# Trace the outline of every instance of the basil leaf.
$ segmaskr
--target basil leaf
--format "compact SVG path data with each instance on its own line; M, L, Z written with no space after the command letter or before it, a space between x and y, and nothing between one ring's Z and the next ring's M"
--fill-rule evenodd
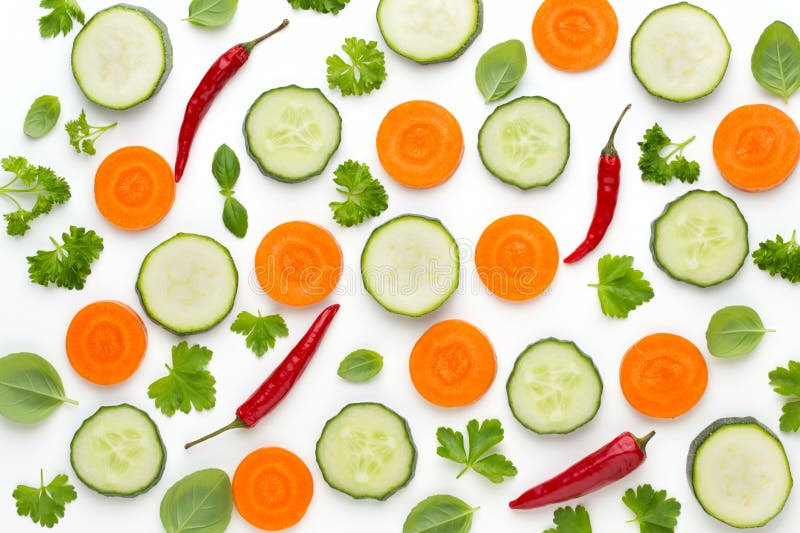
M227 229L237 237L242 238L245 236L248 228L248 214L245 207L236 199L232 197L227 197L225 201L222 218Z
M403 527L403 533L467 533L471 528L473 515L478 509L472 507L456 497L448 495L434 495L423 500L413 508L407 517Z
M508 95L517 85L526 71L527 65L527 58L524 45L519 39L513 39L496 45L488 49L482 56L477 65L475 75L476 83L487 103L499 100Z
M233 18L238 6L238 0L192 0L189 6L189 17L185 20L197 26L206 27L217 27L225 25Z
M186 476L170 487L163 497L160 508L161 521L167 533L223 533L227 528L231 519L233 505L230 479L224 471L212 468L198 471Z
M348 381L358 383L365 382L376 376L381 370L383 366L383 357L379 354L373 351L364 349L360 349L351 353L343 359L339 366L337 373L340 377Z
M765 333L775 331L770 329L765 329L761 319L755 310L746 306L730 306L718 310L712 317L707 328L706 335L708 350L713 356L727 358L749 354L757 347Z
M756 45L751 58L751 70L757 82L769 91L781 97L786 101L800 86L800 40L790 26L780 21L775 21L766 28L760 37Z
M25 118L23 131L26 136L33 138L39 138L51 131L56 124L60 115L61 106L58 97L50 95L44 95L35 99L27 113Z
M35 354L24 352L10 354L0 359L0 414L15 422L29 424L40 422L49 416L63 403L77 404L77 402L66 397L61 379L55 368L45 359Z
M222 144L215 153L212 164L212 173L220 186L223 190L228 190L232 189L237 181L240 174L240 163L238 158L234 151L226 144Z

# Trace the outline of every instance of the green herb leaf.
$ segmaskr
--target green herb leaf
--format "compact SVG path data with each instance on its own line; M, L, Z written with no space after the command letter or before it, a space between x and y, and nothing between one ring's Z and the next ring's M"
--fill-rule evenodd
M26 136L33 138L39 138L51 131L57 122L60 114L61 107L58 97L50 95L44 95L35 99L28 111L25 118L23 131Z
M603 314L610 317L619 318L627 318L630 312L642 304L651 300L654 296L654 292L649 282L643 278L643 273L633 268L633 258L629 256L613 256L608 254L600 258L598 265L599 282L588 286L596 287Z
M346 38L342 50L348 55L350 62L346 61L336 54L329 56L326 61L327 65L327 80L331 89L338 88L343 96L369 94L374 90L379 89L386 77L384 53L377 48L377 42L352 37Z
M527 58L524 45L519 39L512 39L491 47L481 56L476 67L475 78L477 86L487 103L499 100L505 97L517 86L527 69Z
M479 509L472 507L463 501L453 496L447 495L434 495L423 500L412 509L406 519L403 526L403 533L466 533L471 530L473 514Z
M340 186L337 191L348 196L345 202L331 202L329 206L333 212L333 217L336 222L345 227L351 227L361 223L368 218L380 215L388 206L388 196L382 184L372 177L369 167L365 164L352 160L348 160L336 169L334 183Z
M505 456L497 454L484 457L487 452L503 440L504 434L500 421L496 419L485 420L479 425L478 421L474 419L467 423L467 432L469 440L469 453L465 450L463 434L450 428L440 427L437 431L437 438L440 444L437 450L437 455L465 466L456 477L460 478L470 468L487 478L494 483L502 483L505 477L514 477L517 473L517 469Z
M59 287L81 290L84 286L87 278L91 273L91 263L97 259L104 248L103 239L93 231L70 225L69 234L63 232L61 245L52 236L51 241L56 249L47 251L38 250L35 256L27 256L29 278L35 283L47 286L52 283Z
M794 231L789 241L785 241L779 234L775 240L768 240L760 243L759 248L752 253L752 257L756 266L766 271L772 276L778 275L783 278L793 283L800 282L800 245L796 240L796 231Z
M775 21L767 27L761 35L754 49L751 59L751 70L756 81L767 90L781 97L785 101L800 88L800 40L791 27L782 21Z
M790 360L786 368L779 367L769 373L770 384L776 393L789 397L790 401L783 406L783 414L780 419L780 430L788 432L796 432L800 427L800 363Z
M222 144L216 151L213 158L212 167L212 173L221 188L226 191L232 190L238 180L240 173L240 162L235 152L226 144Z
M70 143L75 149L77 153L85 153L89 155L96 155L96 150L94 144L105 132L117 125L117 122L104 126L95 126L88 124L84 109L82 110L78 118L65 124L65 128L70 138Z
M237 237L242 238L246 235L248 227L248 214L246 208L235 198L231 197L227 197L224 204L222 219L226 228Z
M592 533L592 529L589 515L585 508L579 505L574 509L570 507L558 508L554 513L553 521L556 527L548 529L543 533Z
M481 459L472 464L472 469L496 484L502 483L506 477L512 477L517 475L518 471L511 461L507 459L504 455L498 454L492 454Z
M49 484L45 485L43 471L40 469L40 484L39 488L22 485L17 486L12 495L16 502L16 508L19 516L29 516L33 522L45 527L51 528L58 523L59 518L63 518L66 504L75 500L77 496L74 486L68 484L68 476L63 474L55 476Z
M288 0L291 6L295 9L312 9L321 13L328 13L337 14L340 10L344 9L350 0Z
M622 499L623 503L635 514L635 520L640 524L640 533L673 533L677 523L677 518L680 514L681 504L673 498L667 498L666 490L655 491L650 484L637 486L636 490L628 489Z
M706 333L707 346L709 351L713 356L726 358L749 354L757 347L765 333L775 331L765 328L757 312L748 306L730 306L718 310L711 318Z
M231 483L227 473L219 469L212 468L195 472L184 477L167 490L161 502L160 511L161 521L167 533L224 533L230 523L233 507Z
M644 141L638 143L641 150L641 155L638 165L641 172L643 181L651 181L665 186L674 177L684 183L694 183L699 178L700 166L696 161L688 161L683 155L684 148L694 140L694 136L679 144L673 143L660 126L656 123L653 127L647 130L644 136ZM663 157L662 152L672 148Z
M0 188L0 196L13 203L16 209L3 215L7 225L6 230L9 235L16 236L24 235L30 227L30 222L42 215L49 213L54 205L65 203L71 196L70 188L64 178L59 177L49 168L30 165L25 158L10 156L3 159L0 165L5 171L13 173L15 177ZM23 205L24 198L29 198L32 193L36 195L33 204L30 208Z
M287 337L289 332L284 319L278 314L263 316L259 310L257 316L245 311L239 313L236 319L231 326L231 331L246 336L246 345L255 354L260 357L264 355L268 350L274 347L277 337Z
M58 36L61 32L65 37L73 28L73 19L81 24L85 23L85 16L78 3L74 0L40 0L40 7L46 9L51 9L50 13L40 18L38 22L39 24L40 35L45 38Z
M205 368L212 358L212 351L200 345L189 346L185 341L172 347L172 367L165 365L169 372L167 376L161 378L152 383L148 389L148 397L154 399L156 407L160 409L165 416L171 417L179 410L184 413L189 413L193 406L196 411L201 411L213 408L215 404L215 379Z
M22 352L8 355L0 359L0 414L12 421L24 424L34 424L46 419L63 403L77 404L77 402L66 397L61 379L57 371L47 360L33 353Z
M437 454L442 457L460 464L467 464L467 455L464 441L464 437L462 433L446 427L439 427L436 434L438 442L442 445L437 448Z
M204 27L219 27L225 25L233 18L238 6L238 0L192 0L189 6L189 16L185 20L197 26Z
M377 375L381 370L383 366L383 357L379 354L373 351L364 349L359 349L346 356L340 363L337 373L340 377L350 382L359 383L368 381Z

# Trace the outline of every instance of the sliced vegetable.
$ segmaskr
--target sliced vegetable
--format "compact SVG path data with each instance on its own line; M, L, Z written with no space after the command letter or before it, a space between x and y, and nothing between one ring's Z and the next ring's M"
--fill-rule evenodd
M559 508L554 511L553 521L556 527L548 529L543 533L592 533L592 529L589 514L583 506L579 505L573 509L570 507Z
M205 367L209 364L213 354L211 350L198 344L190 346L184 341L172 347L172 366L165 365L168 371L168 375L157 380L148 386L148 397L154 399L156 407L167 417L172 417L177 410L187 414L194 408L197 412L213 408L216 403L215 379Z
M224 471L214 468L197 471L182 478L168 489L161 501L160 514L162 524L167 533L224 533L227 529L231 519L233 508L231 481Z
M778 275L782 278L794 283L800 282L800 245L796 240L796 231L793 231L790 240L785 240L778 234L774 240L768 240L760 243L758 249L753 252L752 257L756 266L760 269L766 271L772 276Z
M39 5L43 8L52 10L48 14L41 17L38 20L40 34L43 38L56 37L61 33L65 36L70 33L73 27L73 20L83 25L85 21L85 15L76 0L40 0Z
M785 103L800 87L800 40L791 27L782 21L775 21L767 27L761 35L754 49L751 59L751 70L756 81L764 88L772 93L782 97Z
M497 454L485 455L504 439L504 432L499 419L488 419L479 424L477 420L473 419L468 422L467 429L469 448L468 453L464 445L464 434L447 427L440 427L437 431L437 439L440 445L436 450L439 456L465 466L456 477L459 478L470 469L485 477L494 483L502 483L506 477L513 477L518 473L514 464L503 455Z
M28 111L25 118L23 132L29 137L34 138L38 138L42 137L52 130L58 120L61 109L59 98L51 95L44 95L35 99Z
M253 351L253 353L259 357L263 356L268 350L274 347L277 337L287 337L289 332L285 322L282 316L277 314L262 316L260 311L258 311L258 317L246 311L242 311L237 315L236 319L231 325L231 331L246 336L246 346Z
M369 94L374 90L379 89L386 77L384 53L378 49L376 41L367 41L355 37L345 38L342 48L350 60L342 59L337 53L330 56L326 59L327 66L327 78L330 89L338 88L342 96Z
M96 150L94 144L99 138L109 130L117 126L116 122L103 126L96 126L89 124L86 117L85 110L82 110L78 118L67 122L65 125L65 129L69 136L71 145L77 153L85 153L89 155L96 155Z
M467 533L471 530L473 516L480 508L473 507L456 497L442 494L428 497L417 504L410 512L403 525L403 533Z
M30 165L25 158L17 156L9 156L2 159L0 165L4 171L13 173L15 177L0 187L0 196L13 203L17 209L2 215L7 224L6 231L8 235L17 236L24 235L30 227L30 222L42 215L50 212L53 206L65 203L72 196L69 185L64 178L58 177L50 168ZM20 201L26 194L35 194L36 196L31 208L25 208Z
M780 419L780 427L781 431L790 432L795 432L800 430L800 363L793 361L789 361L786 368L779 367L769 373L770 384L777 393L788 398L782 409L783 414Z
M33 353L23 352L10 354L0 358L0 414L14 422L25 424L35 424L47 418L63 403L77 405L77 402L66 397L61 379L55 368L45 359Z
M185 20L197 26L204 27L218 27L223 26L232 20L238 6L238 0L192 0L188 7L189 16Z
M654 292L649 281L643 278L643 273L633 267L633 256L614 256L607 254L598 260L598 272L599 280L597 284L588 284L597 289L598 296L603 314L610 317L619 318L627 318L630 312L653 298Z
M17 515L22 516L29 516L33 522L45 527L51 528L58 523L59 519L64 517L65 505L77 499L77 494L74 487L68 483L68 476L64 474L56 475L46 486L44 482L43 470L40 469L40 487L34 487L22 485L18 485L11 495L16 501Z
M660 126L657 123L645 131L644 140L638 143L641 153L638 166L642 174L642 180L665 185L675 178L684 183L694 183L700 177L700 165L695 161L688 161L683 154L684 148L696 139L694 135L680 144L673 143ZM661 156L667 150L666 154Z
M71 225L68 233L63 233L61 244L50 236L50 241L55 245L55 250L38 250L35 255L27 257L29 278L32 282L45 286L52 284L69 289L83 290L87 277L91 274L91 264L97 259L104 248L103 239L93 231Z
M329 206L333 213L334 220L342 226L349 227L360 224L369 218L376 217L388 208L388 196L384 187L378 180L372 177L369 167L365 163L349 160L339 166L334 172L335 176L334 181L338 186L337 191L346 195L346 200L342 202L330 202Z
M341 378L354 383L360 383L368 381L375 377L383 369L383 357L379 354L371 350L361 349L352 352L345 357L341 362L338 368L337 373Z
M476 67L475 77L477 86L487 103L502 99L514 90L525 73L527 66L527 57L523 43L517 39L512 39L493 46L484 53L479 60Z
M246 234L248 227L248 214L245 207L235 198L233 188L237 181L240 173L240 164L238 158L233 150L225 144L222 144L215 153L212 164L212 173L221 188L220 193L225 199L222 218L224 224L229 231L239 238L243 238Z
M776 331L765 328L757 312L753 309L746 306L738 305L721 308L712 315L706 331L706 337L709 353L716 357L735 357L749 354L758 346L765 333Z
M335 15L341 10L344 9L350 0L287 0L294 9L314 10L321 13L331 13Z
M677 523L677 518L680 514L681 504L673 498L668 498L666 490L655 491L650 484L639 485L636 489L628 489L622 499L623 503L634 513L635 517L632 521L636 521L640 526L640 533L673 533Z

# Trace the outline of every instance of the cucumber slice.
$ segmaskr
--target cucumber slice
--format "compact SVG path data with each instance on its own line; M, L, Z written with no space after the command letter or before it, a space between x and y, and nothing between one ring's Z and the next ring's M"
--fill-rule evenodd
M72 72L80 88L89 100L102 106L120 110L129 108L147 100L156 94L166 81L172 67L172 48L167 29L163 22L146 8L119 4L96 13L83 27L74 40L71 57Z
M757 420L751 417L718 419L703 430L691 444L687 459L687 476L691 487L699 503L708 514L729 525L739 528L762 527L781 512L791 492L793 481L786 453L778 437Z
M631 62L634 73L645 88L653 95L676 102L690 101L711 93L723 79L729 62L731 48L726 36L715 17L706 11L685 1L655 10L644 20L633 37L631 45Z
M333 488L358 499L366 498L385 500L410 481L415 473L416 451L406 420L390 409L380 403L354 403L346 406L334 417L327 422L316 445L316 459L325 480Z
M521 97L496 108L484 123L479 133L478 148L484 166L499 179L523 189L548 185L561 175L567 163L570 153L570 126L559 106L544 97Z
M308 89L292 85L266 91L255 100L246 116L243 129L248 153L258 166L262 173L277 180L287 182L299 182L322 173L340 144L341 128L341 118L336 107L327 99L319 89Z
M456 241L439 220L416 215L403 215L391 220L374 230L366 243L361 260L361 272L365 287L372 297L388 311L398 314L417 317L433 311L442 305L457 288L459 280L459 253Z
M104 406L86 420L75 433L70 446L70 459L77 476L86 486L103 495L131 497L145 492L158 483L164 470L166 458L166 451L155 423L145 412L128 404Z
M748 255L748 226L736 203L731 199L715 191L694 190L687 193L667 205L664 211L652 224L651 251L658 266L675 279L703 287L719 284L731 278L739 271Z
M597 369L592 360L572 342L549 338L530 345L517 359L507 383L507 392L509 405L516 419L525 427L539 434L570 433L592 420L600 407L603 384Z
M431 63L451 61L463 54L481 32L483 21L483 8L481 0L381 0L377 9L377 19L380 30L387 45L396 52L419 63Z
M172 332L182 335L208 330L224 319L232 309L238 286L238 272L229 251L213 238L195 234L179 233L151 250L142 262L137 281L136 288L145 311L151 319Z

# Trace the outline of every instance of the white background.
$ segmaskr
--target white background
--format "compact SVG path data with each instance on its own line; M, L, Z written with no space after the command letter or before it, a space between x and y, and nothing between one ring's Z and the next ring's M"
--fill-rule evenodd
M684 504L677 531L715 533L730 529L704 514L690 492L684 473L687 445L702 428L719 417L753 415L776 430L781 400L768 386L767 371L797 355L798 288L762 273L748 261L736 278L716 288L700 289L673 281L655 267L648 249L651 222L668 202L692 187L678 183L663 187L639 180L637 139L657 120L675 140L698 135L686 154L702 163L700 187L719 190L735 199L749 222L751 247L779 232L788 236L796 226L800 181L795 177L771 192L750 194L735 190L720 177L710 152L715 127L726 113L740 105L765 101L797 115L799 95L788 106L756 85L749 68L751 50L763 28L777 18L800 27L800 10L794 2L776 0L699 2L716 14L734 48L726 77L714 94L690 104L674 104L651 97L637 82L629 67L629 41L638 24L661 1L614 0L620 28L616 49L604 64L588 73L566 74L547 67L531 45L530 25L539 1L489 0L482 34L457 62L422 67L393 54L382 42L374 17L376 1L355 0L337 17L293 10L283 0L243 0L232 23L219 30L196 28L183 21L189 0L141 1L167 23L174 48L174 69L158 96L126 112L110 112L86 101L71 77L69 57L73 36L41 40L35 20L43 13L32 0L5 2L0 24L0 48L3 58L0 153L26 155L33 163L49 165L70 181L74 199L37 221L23 239L0 236L1 352L33 351L47 357L60 372L69 395L81 402L79 407L65 405L40 425L24 427L0 418L0 531L39 532L29 519L17 517L11 493L18 483L36 484L42 467L47 478L66 472L80 494L58 526L60 532L114 531L118 533L161 531L157 510L163 493L178 479L198 469L217 466L232 474L244 455L261 446L284 446L302 457L314 475L315 497L297 532L398 532L410 507L431 494L451 493L480 508L472 531L535 532L550 526L553 508L510 512L505 503L628 429L640 435L656 428L646 464L626 479L579 501L589 510L596 533L637 531L620 499L625 489L644 482L666 490ZM138 372L122 385L102 389L81 379L68 365L63 346L68 323L78 309L97 299L118 299L142 312L133 287L141 258L154 246L180 230L210 235L229 247L239 267L240 284L234 312L214 330L188 339L215 350L210 369L217 378L217 407L209 412L164 417L145 394L148 384L164 374L170 346L181 340L147 320L150 347ZM572 126L572 155L564 174L548 188L523 192L494 179L481 165L476 148L477 130L493 107L484 104L473 82L474 65L488 47L511 37L525 42L530 66L515 95L544 95L560 104ZM228 47L270 29L286 16L291 27L258 48L251 59L219 97L200 128L173 210L161 224L145 232L129 233L113 228L97 212L91 192L94 172L105 155L122 146L141 143L172 161L185 102L210 64ZM617 116L627 102L634 103L616 139L623 161L623 182L615 220L599 250L577 265L560 267L551 291L519 306L491 297L476 280L470 249L488 223L505 214L522 213L538 218L554 232L563 257L583 238L594 206L597 157ZM705 350L704 330L714 310L732 304L752 305L777 332L767 336L752 357L731 361L708 358L710 384L698 407L677 420L653 420L637 414L622 398L616 374L626 348L647 334L662 331L684 335ZM389 315L365 294L356 272L362 247L373 227L406 211L439 217L464 246L463 281L459 290L439 311L418 320ZM314 459L314 446L325 420L352 401L381 401L408 418L419 453L416 478L387 502L355 501L325 485ZM303 184L286 185L262 176L245 154L240 124L249 105L262 91L291 83L324 89L344 118L342 145L324 174ZM518 425L507 407L504 385L516 356L530 343L548 335L572 340L595 359L605 383L602 408L592 423L569 436L540 437ZM69 466L69 442L77 426L100 406L123 402L145 408L159 426L169 453L162 481L149 492L134 499L105 498L85 488ZM278 223L301 218L330 228L341 244L351 275L327 302L303 310L280 306L252 287L254 250L264 234ZM444 185L429 191L405 190L382 172L373 145L380 118L395 104L423 97L447 106L463 126L466 149L459 171ZM499 374L485 398L469 408L446 410L429 405L412 389L406 359L416 339L434 322L461 317L486 331L497 352ZM323 306L336 301L343 306L309 370L283 404L253 430L237 430L187 452L181 444L230 421L237 407L284 356ZM459 467L436 456L435 429L442 424L462 428L472 418L500 417L507 432L500 449L518 465L520 475L496 487L474 473L455 480ZM71 223L93 228L105 238L106 247L83 292L43 287L28 282L25 256L49 245L48 237L65 231ZM383 217L345 230L333 224L327 203L335 199L332 168L350 157L367 162L389 191L390 207ZM352 35L377 40L386 52L388 81L372 96L342 98L326 88L324 59ZM602 316L595 292L585 286L596 279L596 260L604 253L631 254L654 286L656 297L623 321ZM244 165L236 193L250 211L250 231L242 241L229 234L220 221L223 200L209 171L213 151L224 141L236 150ZM236 312L283 313L292 335L260 360L228 329ZM32 142L21 134L27 106L40 94L57 94L62 101L62 123L46 137ZM377 379L365 385L347 384L335 375L342 356L362 346L383 353L386 367ZM76 117L83 107L94 124L120 123L100 140L95 158L76 154L68 144L63 122ZM800 494L795 490L784 511L764 531L793 532L800 521ZM781 434L794 469L800 459L800 436ZM105 1L81 0L87 16L108 5ZM253 530L235 513L228 531Z

